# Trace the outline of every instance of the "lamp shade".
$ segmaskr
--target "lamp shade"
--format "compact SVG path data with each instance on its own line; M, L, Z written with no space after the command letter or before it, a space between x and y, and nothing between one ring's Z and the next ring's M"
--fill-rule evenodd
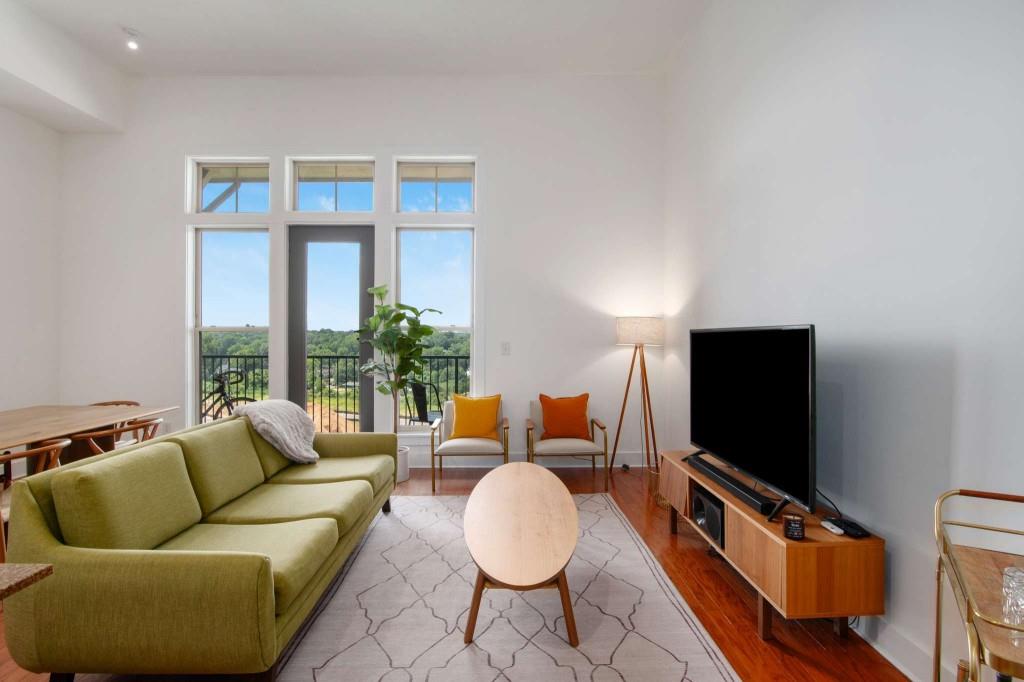
M664 345L665 332L664 319L656 317L616 317L617 345L647 345L660 346Z

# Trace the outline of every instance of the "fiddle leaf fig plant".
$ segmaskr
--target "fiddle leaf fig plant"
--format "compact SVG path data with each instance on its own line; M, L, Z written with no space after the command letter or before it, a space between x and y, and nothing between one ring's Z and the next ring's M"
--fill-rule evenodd
M440 313L437 309L427 308L420 309L400 303L390 304L386 302L388 291L387 285L379 285L366 290L375 298L374 312L359 331L361 342L370 345L376 352L373 359L361 366L360 370L363 374L376 377L378 393L392 396L394 432L398 432L399 395L409 386L410 377L423 373L424 340L434 333L434 328L421 322L421 317L428 312Z

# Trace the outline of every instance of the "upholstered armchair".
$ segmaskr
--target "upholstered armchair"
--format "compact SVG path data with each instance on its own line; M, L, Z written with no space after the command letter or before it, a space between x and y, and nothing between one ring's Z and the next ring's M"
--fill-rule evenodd
M431 424L430 429L431 479L432 492L436 491L435 468L435 457L437 461L436 474L438 478L443 477L443 458L449 456L488 456L503 457L503 463L509 462L509 419L502 415L500 403L497 412L496 434L499 438L459 437L452 437L456 414L455 401L446 401L443 407L442 416Z
M596 471L596 457L603 457L602 469L604 473L605 490L608 490L608 440L606 426L601 420L587 415L590 428L590 439L574 438L554 438L540 439L544 432L543 413L540 401L535 400L530 402L530 417L526 419L528 461L535 462L536 458L557 456L568 457L590 457L592 466L592 471ZM600 442L597 434L600 430Z

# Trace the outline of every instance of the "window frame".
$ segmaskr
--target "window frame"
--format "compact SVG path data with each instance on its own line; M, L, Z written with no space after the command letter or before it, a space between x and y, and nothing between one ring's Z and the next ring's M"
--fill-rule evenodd
M286 212L308 216L330 216L334 219L338 215L360 216L363 223L378 212L377 195L378 171L376 157L368 155L332 155L328 156L285 156L286 179L285 184L285 199L284 204ZM366 163L372 166L373 170L371 198L371 208L367 210L355 211L343 211L338 209L338 197L336 192L335 199L336 211L317 211L299 210L298 205L298 165L307 164L337 165L342 164L357 164ZM335 179L335 185L340 181Z
M394 212L403 216L473 216L479 212L478 199L478 161L476 157L462 156L449 156L447 157L402 157L396 158L393 170L394 186L393 198L394 202ZM435 207L433 211L401 211L401 169L402 165L417 165L438 167L448 165L469 165L473 166L472 179L472 211L439 211L438 207L440 199L439 186L439 180L435 177L434 181L435 193L434 197Z
M268 298L267 302L268 324L264 326L206 326L202 324L202 276L203 270L202 247L202 235L207 232L261 232L266 234L268 239L268 264L272 257L272 235L269 225L264 224L242 225L213 225L206 224L189 226L189 250L191 276L190 281L191 287L189 319L191 357L189 361L191 368L190 375L192 385L188 387L187 404L187 425L200 424L200 401L198 397L198 389L201 385L202 359L201 337L202 333L233 332L266 333L269 341L270 329L272 271L268 270Z
M251 215L258 216L267 215L273 212L273 203L272 170L270 158L206 158L194 157L189 159L189 176L190 193L187 209L189 213L202 216L220 215L247 216ZM213 211L204 211L202 205L202 167L218 167L267 167L267 183L268 191L266 211L252 211L238 212L237 207L237 188L235 192L236 210L220 213Z

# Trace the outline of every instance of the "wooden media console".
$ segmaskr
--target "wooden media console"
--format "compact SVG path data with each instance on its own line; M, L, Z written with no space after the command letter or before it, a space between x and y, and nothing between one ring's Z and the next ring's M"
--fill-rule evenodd
M772 610L787 619L833 618L837 634L846 635L848 617L884 614L885 544L883 539L874 535L859 540L835 535L821 527L821 522L829 513L810 514L790 504L785 511L805 517L805 538L801 541L784 537L781 517L771 522L709 477L682 460L693 451L661 452L660 492L670 503L671 533L677 531L677 514L681 514L709 543L758 593L758 613L759 635L770 640ZM722 501L724 508L724 547L710 539L692 517L690 500L697 484ZM728 469L732 477L752 486L754 480ZM704 456L705 461L725 469L711 457Z

